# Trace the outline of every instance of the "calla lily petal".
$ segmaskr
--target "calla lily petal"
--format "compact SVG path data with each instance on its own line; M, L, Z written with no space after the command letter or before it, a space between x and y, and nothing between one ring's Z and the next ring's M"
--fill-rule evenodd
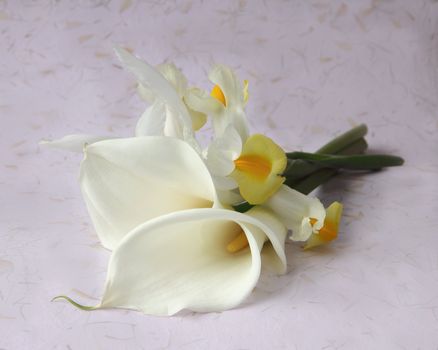
M103 141L88 146L85 150L85 157L81 165L81 173L80 180L82 192L97 233L104 246L109 249L113 249L126 234L138 225L152 218L175 211L193 208L212 207L216 195L211 177L200 156L186 143L178 139L167 137L138 137Z
M263 204L263 206L271 209L282 221L288 228L292 230L292 234L291 239L294 241L307 241L312 234L322 228L326 214L324 207L319 199L305 195L283 184L280 189Z
M114 138L107 136L97 136L85 134L74 134L72 135L68 135L56 140L44 140L40 142L40 144L49 147L56 148L73 152L82 153L85 146L92 144L99 141Z
M275 251L277 266L282 266L280 273L286 270L286 262L284 252L284 240L286 233L285 227L269 213L258 210L248 215L221 209L194 209L174 213L155 219L141 225L130 232L113 253L110 261L105 291L100 308L125 308L139 310L147 314L158 315L172 315L184 309L200 312L220 311L235 307L241 303L250 293L259 279L261 264L260 252L266 240L270 240ZM226 249L226 244L242 229L248 239L249 247L236 253L229 253Z

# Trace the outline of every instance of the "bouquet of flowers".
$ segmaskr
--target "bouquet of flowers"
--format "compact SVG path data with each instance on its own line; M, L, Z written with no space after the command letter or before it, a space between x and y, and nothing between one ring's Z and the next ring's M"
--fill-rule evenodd
M249 100L248 82L239 80L231 69L222 65L215 66L208 75L213 87L209 92L189 86L182 72L172 64L163 64L154 68L122 48L116 48L115 52L126 70L130 71L137 79L139 96L150 104L136 124L135 138L112 138L84 135L70 135L58 140L43 142L49 146L85 153L80 169L80 186L88 210L98 236L103 246L112 251L102 300L98 306L83 306L66 296L57 296L82 309L122 308L138 310L151 315L172 315L184 309L201 312L226 310L239 305L251 292L259 279L262 263L271 267L280 275L286 272L285 240L299 242L306 249L329 243L337 237L343 206L337 201L325 208L319 199L307 194L343 170L374 170L402 164L402 158L388 155L366 155L367 144L364 138L368 128L361 125L334 139L314 153L286 152L268 136L250 133L244 107ZM210 143L204 150L196 139L196 134L208 120L212 123L214 134Z

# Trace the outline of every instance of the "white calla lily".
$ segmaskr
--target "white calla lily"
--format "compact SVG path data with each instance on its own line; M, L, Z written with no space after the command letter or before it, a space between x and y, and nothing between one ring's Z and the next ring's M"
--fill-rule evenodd
M286 259L284 251L284 242L286 235L286 228L268 212L258 207L245 214L223 209L195 209L177 212L151 220L137 227L124 238L111 257L103 299L99 308L123 308L139 310L147 314L158 315L172 315L184 309L200 312L221 311L238 306L250 294L259 279L261 266L261 252L266 240L271 243L265 253L269 255L265 261L273 261L278 273L284 273L286 269ZM243 230L249 246L231 254L227 249L227 244Z
M154 136L100 141L85 148L85 157L81 165L80 183L84 199L98 235L104 246L109 249L114 249L125 235L137 226L152 218L175 211L196 208L212 207L216 199L215 189L210 175L201 158L187 143L175 138Z
M326 212L324 207L318 198L305 195L287 186L283 185L278 191L262 205L272 210L282 221L288 229L292 230L292 234L291 239L294 241L307 241L313 233L318 233L323 226L326 215Z

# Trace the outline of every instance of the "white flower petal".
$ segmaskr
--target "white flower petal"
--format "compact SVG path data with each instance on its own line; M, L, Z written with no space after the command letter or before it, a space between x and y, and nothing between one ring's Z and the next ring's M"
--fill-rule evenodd
M139 137L98 142L86 148L86 154L81 166L81 189L96 230L104 246L110 249L114 249L122 238L133 228L149 219L178 210L203 207L211 207L215 197L215 192L211 177L201 158L188 144L178 139L166 137Z
M185 77L181 72L174 64L170 63L171 64L163 64L156 66L156 70L160 72L167 81L172 84L172 85L181 99L187 89L187 81ZM156 97L156 91L148 85L144 85L139 82L137 89L140 98L152 104L155 102Z
M295 241L306 241L314 231L316 232L323 226L326 213L323 204L316 198L305 195L284 185L269 199L262 205L269 208L280 218L287 227L293 231L291 239ZM318 220L312 225L310 221L310 218Z
M137 79L145 88L150 90L157 100L161 101L172 112L172 116L176 119L172 122L179 124L177 129L178 133L177 137L182 139L189 143L197 152L200 152L199 146L194 137L194 133L192 129L192 125L191 118L181 98L177 93L175 89L172 85L161 73L145 62L139 59L124 49L115 47L116 54L125 68L133 73Z
M56 148L69 151L74 152L82 153L85 146L89 145L102 140L114 138L107 136L98 136L83 134L74 134L72 135L68 135L56 140L44 140L40 142L40 144L49 147Z
M237 189L237 183L234 183L235 188L234 186L231 190L223 190L219 189L216 183L215 184L218 198L220 202L224 205L228 205L228 206L240 203L244 201L243 197L242 197Z
M140 83L138 83L137 90L137 92L139 96L142 100L146 101L150 104L153 104L155 101L156 97L154 93L146 86Z
M145 62L141 60L124 49L120 48L114 48L116 54L124 67L135 75L138 81L153 92L155 96L176 110L185 109L182 104L182 102L171 83L167 81L161 73Z
M239 81L232 70L232 69L223 65L217 65L209 72L209 78L212 82L220 87L226 99L227 107L237 105L244 105L243 86L242 82Z
M157 66L157 70L166 78L166 80L170 82L175 89L180 98L182 98L188 86L187 79L177 67L172 63L162 64Z
M222 136L215 139L213 141L208 148L207 152L206 163L208 168L213 175L218 176L227 176L234 170L235 166L233 161L238 158L242 150L242 141L240 136L231 124Z
M249 127L245 113L242 106L237 106L236 108L232 109L226 111L227 114L230 114L225 118L223 119L228 120L230 124L231 123L239 134L243 143L247 140L250 134Z
M164 134L164 128L166 120L166 108L161 102L157 101L151 106L147 108L138 121L136 126L135 133L136 137L143 136L160 136Z
M205 114L210 115L220 114L224 110L224 106L216 99L211 96L207 92L197 88L189 88L186 92L184 96L184 101L191 109Z
M212 178L216 189L220 191L225 191L232 190L238 188L238 185L236 181L231 177L218 176L212 175Z
M271 239L279 259L286 267L283 242L285 237L285 229L278 223L272 225L276 231L257 218L227 210L217 209L193 209L163 216L141 225L129 233L114 252L110 261L104 296L100 308L116 307L139 310L152 315L172 315L183 309L201 312L220 311L235 307L245 299L257 283L261 268L260 251L266 239L265 231ZM226 251L226 246L242 228L245 233L250 247L233 254ZM255 214L266 220L276 220L267 214Z

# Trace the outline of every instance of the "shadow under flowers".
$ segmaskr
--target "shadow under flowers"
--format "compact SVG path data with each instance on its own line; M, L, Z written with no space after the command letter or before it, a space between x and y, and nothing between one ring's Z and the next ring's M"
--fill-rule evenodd
M285 247L288 268L286 274L279 276L268 270L264 267L259 282L251 295L243 305L250 305L271 300L271 304L275 304L275 298L297 299L293 302L299 304L301 295L303 301L308 297L300 292L300 286L304 283L316 283L319 276L336 272L330 265L336 258L348 252L348 248L352 245L355 237L350 231L358 221L362 220L363 214L361 209L363 205L361 197L369 192L373 182L372 178L385 170L368 172L343 172L324 184L309 195L319 198L326 208L333 201L340 201L344 206L341 222L338 234L338 239L329 244L305 251L302 248L302 244L287 240Z

